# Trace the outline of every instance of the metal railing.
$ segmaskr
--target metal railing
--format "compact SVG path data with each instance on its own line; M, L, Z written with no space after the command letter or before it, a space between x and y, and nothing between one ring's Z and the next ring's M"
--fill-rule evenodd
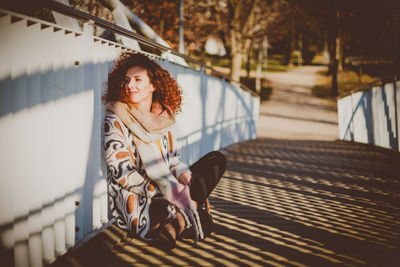
M362 87L356 88L348 91L338 97L339 138L343 140L353 141L371 144L399 151L400 145L399 130L400 104L400 81L394 77L389 77L377 80Z
M168 52L172 54L180 57L194 64L200 66L202 70L208 69L210 70L210 74L216 77L221 78L230 82L230 83L239 85L244 90L249 92L255 96L259 96L258 94L249 88L238 81L231 79L230 77L201 62L177 51L169 47L160 44L155 42L151 39L136 33L128 30L122 27L97 17L82 11L75 9L71 7L52 0L37 0L38 4L44 8L48 8L59 13L81 20L85 22L92 22L94 25L104 29L113 31L115 33L122 35L126 37L135 39L140 43L150 47L164 52Z

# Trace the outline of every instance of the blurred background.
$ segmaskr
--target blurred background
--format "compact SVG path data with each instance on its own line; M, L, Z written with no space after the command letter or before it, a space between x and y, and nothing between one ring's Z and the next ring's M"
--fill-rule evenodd
M334 97L348 90L366 86L378 80L390 79L399 74L400 2L395 0L374 1L370 0L261 0L209 0L205 1L185 0L120 0L125 5L173 48L190 56L211 65L221 72L229 74L232 79L239 80L252 89L259 91L268 85L261 80L261 86L257 86L252 72L257 70L273 72L282 72L297 66L314 64L318 65L323 64L327 66L326 70L322 71L312 93L319 97ZM114 23L112 11L106 8L108 0L70 0L69 4L75 8ZM2 0L4 6L18 12L54 22L51 10L35 7L35 1L22 5L14 2ZM180 36L180 25L183 27L183 48L179 48ZM183 23L180 24L180 7L183 9ZM96 34L101 35L103 30L97 29Z

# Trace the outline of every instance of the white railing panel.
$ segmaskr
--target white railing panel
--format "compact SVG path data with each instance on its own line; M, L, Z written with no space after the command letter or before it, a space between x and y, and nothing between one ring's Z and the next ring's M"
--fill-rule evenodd
M192 163L196 161L197 155L201 154L202 144L201 145L202 131L200 126L203 121L203 114L201 111L203 110L202 91L201 89L203 85L201 75L196 75L188 70L184 70L178 75L177 80L183 90L183 103L182 112L177 116L175 129L177 136L177 141L180 148L181 159L188 163ZM193 90L185 90L185 88L193 88Z
M0 106L1 117L0 120L0 130L2 134L2 137L0 141L0 147L1 151L7 151L9 144L8 140L12 140L13 136L13 131L7 126L12 123L12 113L6 112L11 109L12 105L11 98L11 90L8 89L11 87L11 69L9 65L0 64L0 98L2 102ZM3 227L1 235L1 241L4 247L9 248L14 246L14 236L12 227L12 223L14 219L14 215L13 210L10 206L10 201L13 197L13 191L14 189L12 184L10 184L6 191L4 189L0 195L0 223ZM2 157L2 175L0 176L0 180L3 185L7 185L13 178L12 162L13 160L10 155L6 157ZM10 16L8 15L0 18L0 40L8 37L12 33L12 29L2 27L9 24ZM6 54L4 56L3 60L10 63L12 59L12 47L2 47Z
M214 151L220 148L222 144L222 138L223 122L225 118L225 115L223 107L224 105L224 99L225 89L223 81L215 77L210 76L206 75L206 87L203 94L204 94L205 107L204 111L205 115L204 126L203 125L204 130L205 140Z
M398 140L396 125L396 104L395 89L394 84L395 83L391 82L390 83L386 83L384 86L385 98L385 113L387 121L387 131L389 135L389 144L390 148L393 148L397 146L397 138Z
M399 140L398 136L399 128L399 107L400 103L399 90L400 81L396 81L396 92L394 82L390 82L382 86L376 86L362 92L357 92L338 100L338 112L340 139L372 144L391 149L399 150Z
M28 111L26 108L28 101L28 79L26 72L25 57L27 53L24 51L15 56L15 60L11 62L11 85L10 89L12 93L10 98L13 108L12 122L10 122L8 130L12 132L12 140L19 140L17 144L9 142L3 151L7 151L7 155L14 159L11 163L11 176L7 177L12 180L11 188L13 193L10 204L14 212L14 223L15 253L14 258L16 266L28 266L29 260L29 226L28 222L29 208L29 203L25 204L20 201L26 197L28 200L32 198L32 193L27 186L31 177L27 176L26 170L23 166L26 153L25 148L29 146L29 141L27 123ZM25 28L25 21L21 20L14 23L14 27L18 31ZM23 43L17 43L21 41L18 37L13 40L15 49L20 50L24 49Z
M393 143L394 127L393 128L394 116L394 105L391 103L394 103L394 95L393 84L390 84L383 87L376 87L372 88L372 100L371 100L373 112L373 122L375 144L386 148L390 148Z
M220 79L211 76L207 76L206 80L207 84L203 94L204 94L204 100L206 104L206 108L207 112L205 114L205 121L206 127L213 127L217 124L221 123L224 119L224 115L225 115L223 107L224 107L224 100L225 88L223 83Z
M352 109L352 97L351 95L344 98L338 99L338 114L339 136L342 141L343 140L352 141L353 139L354 134L352 118L353 114Z
M76 82L76 76L77 72L75 64L76 53L76 49L70 49L75 47L76 43L80 42L81 37L77 36L73 33L65 35L63 54L65 83L66 94L64 112L64 123L65 135L69 136L73 136L75 125L74 118L70 116L74 110L74 97L71 97L75 94ZM69 165L70 159L74 157L74 145L71 145L71 139L65 139L68 143L63 152L64 160L66 168L64 169L63 182L63 187L65 188L64 195L64 212L63 216L65 231L65 250L73 246L75 242L75 200L80 198L75 193L76 188L73 176L75 175L73 169Z
M396 81L395 86L396 84L396 102L397 120L397 135L398 142L397 147L400 152L400 149L400 114L400 81Z
M70 147L72 148L69 157L71 172L69 179L71 186L71 190L69 193L68 202L72 201L74 205L74 213L68 212L67 221L74 221L73 234L71 229L67 229L67 237L70 243L73 237L73 242L79 241L84 237L83 233L84 217L85 212L83 202L83 188L85 184L87 153L88 148L87 140L81 137L80 129L85 128L85 119L80 116L88 116L90 113L79 114L82 109L86 107L86 99L91 99L90 87L87 86L87 77L85 74L89 72L88 70L91 60L90 55L91 47L86 44L91 43L91 36L83 34L75 37L74 48L74 57L70 58L74 61L74 88L73 98L72 96L71 100L75 105L70 107L70 116L73 126L70 135L70 140L74 140L74 145ZM85 152L81 150L85 148ZM74 154L79 154L78 156Z
M372 133L371 116L371 106L370 95L369 91L360 91L362 92L357 92L352 95L353 125L354 128L357 129L354 133L354 141L358 142L367 143L372 143L373 141Z

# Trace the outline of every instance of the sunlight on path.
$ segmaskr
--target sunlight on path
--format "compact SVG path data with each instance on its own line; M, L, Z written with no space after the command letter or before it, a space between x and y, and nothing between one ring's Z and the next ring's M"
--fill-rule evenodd
M322 66L307 66L293 69L287 72L275 73L265 73L266 77L270 82L273 88L272 94L269 100L261 103L258 130L258 137L264 137L286 139L311 140L334 140L338 139L337 115L335 101L318 98L311 94L311 89L317 76L317 72L327 67Z

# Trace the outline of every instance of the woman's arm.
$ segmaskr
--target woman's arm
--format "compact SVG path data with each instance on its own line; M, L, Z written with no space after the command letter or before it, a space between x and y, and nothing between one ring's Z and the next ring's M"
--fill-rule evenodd
M104 128L104 142L105 156L110 178L110 171L113 183L117 183L123 188L132 192L145 196L146 194L142 185L144 185L147 179L140 175L135 168L136 157L135 156L135 151L132 151L131 147L127 142L126 135L128 131L116 115L108 115L105 117Z
M180 159L180 156L177 150L175 135L171 129L168 133L169 149L168 153L170 153L170 160L169 165L170 169L173 174L178 180L179 181L184 184L188 184L190 183L191 175L192 174L187 164L183 163Z

